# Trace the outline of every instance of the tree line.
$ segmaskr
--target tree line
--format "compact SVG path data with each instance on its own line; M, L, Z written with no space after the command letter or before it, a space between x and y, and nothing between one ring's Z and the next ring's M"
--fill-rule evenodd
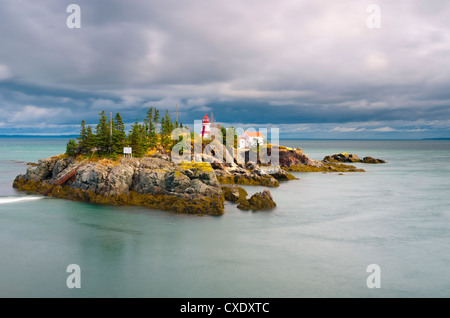
M94 130L90 125L86 125L85 119L81 123L81 128L79 138L69 140L66 147L66 153L71 156L81 154L87 155L95 152L101 156L113 156L122 155L124 147L132 147L133 156L142 157L149 148L161 147L169 151L173 147L174 143L171 139L171 133L174 128L183 127L182 123L173 122L169 112L167 108L162 116L157 108L150 107L141 125L138 118L127 134L125 130L125 125L119 112L115 114L114 118L109 120L104 110L100 114L99 121Z

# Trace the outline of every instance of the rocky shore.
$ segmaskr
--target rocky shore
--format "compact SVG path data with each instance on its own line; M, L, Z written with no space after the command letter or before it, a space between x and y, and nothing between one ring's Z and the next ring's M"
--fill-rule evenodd
M36 168L28 168L26 174L17 176L13 185L16 189L33 193L39 193L47 196L102 204L125 205L136 205L176 212L219 215L224 213L223 204L224 200L220 185L212 168L209 163L193 163L178 165L172 163L168 157L138 158L124 158L117 162L106 160L79 162L70 157L58 156L40 160ZM62 183L64 176L76 172Z
M60 198L100 204L125 205L134 205L182 213L220 215L224 213L224 200L230 198L223 190L220 180L224 183L255 184L259 185L278 186L278 180L268 172L281 179L291 178L289 174L278 168L267 172L255 165L251 170L237 166L228 168L206 162L174 164L168 156L158 155L154 157L136 158L123 158L117 161L103 159L96 161L78 161L74 158L62 155L40 160L35 167L29 167L25 174L17 176L12 186L20 191ZM256 196L251 201L249 208L258 209ZM274 202L267 201L267 193L260 199L274 206ZM258 206L263 209L268 208L266 203ZM246 202L246 192L241 202Z
M337 153L339 154L334 154L329 156L325 156L323 160L323 162L331 163L336 162L361 163L376 164L386 163L385 160L373 158L373 157L368 156L361 159L355 154L343 153Z
M298 179L288 172L360 172L364 170L341 162L355 162L379 163L383 160L367 157L361 161L355 154L346 156L341 154L325 157L323 161L312 160L299 148L295 149L279 146L272 146L266 150L269 154L275 147L279 148L279 166L272 166L250 162L242 163L235 161L228 163L215 161L211 156L202 155L201 162L175 163L165 154L156 154L151 157L137 158L122 158L114 161L107 159L84 159L61 155L40 160L37 164L29 165L26 173L16 177L12 186L20 191L40 194L52 197L102 204L123 205L134 205L182 213L220 215L224 213L224 200L236 203L238 208L248 210L273 209L276 205L268 189L247 199L247 192L237 185L256 185L270 187L278 187L281 182ZM248 153L243 152L237 155L248 157ZM224 146L224 153L228 152Z

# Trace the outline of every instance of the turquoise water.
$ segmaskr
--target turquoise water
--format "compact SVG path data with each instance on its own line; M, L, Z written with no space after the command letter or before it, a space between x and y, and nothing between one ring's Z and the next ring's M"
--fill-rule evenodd
M226 203L226 213L221 217L183 215L134 207L110 207L35 196L25 196L11 188L14 177L26 171L26 163L64 152L66 139L11 138L0 140L0 297L446 297L450 296L450 163L450 141L336 141L328 140L282 141L283 145L301 147L314 159L338 152L356 153L361 157L368 155L389 161L384 165L357 165L366 169L366 173L331 174L313 173L295 173L300 180L284 183L271 191L278 207L270 212L243 212L231 203ZM68 289L66 284L68 264L78 264L81 268L81 289ZM366 284L368 264L378 264L381 269L381 289L369 289ZM249 193L261 191L262 187L246 187Z

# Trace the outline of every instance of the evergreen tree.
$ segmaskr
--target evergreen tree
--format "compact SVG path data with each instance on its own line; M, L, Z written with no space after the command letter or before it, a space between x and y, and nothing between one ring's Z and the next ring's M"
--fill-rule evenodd
M221 127L220 130L221 128L222 138L222 143L226 145L227 131L225 127Z
M174 124L173 123L169 112L166 108L165 114L161 119L161 145L166 149L172 148L171 147L171 143L172 145L171 138L172 132L174 128Z
M227 129L226 140L224 140L224 143L227 145L229 141L235 147L233 148L237 148L237 146L238 138L237 133L234 127L232 126Z
M86 144L87 140L87 131L85 123L85 120L82 120L81 124L81 128L80 135L77 139L79 140L79 152L81 153L85 153L87 150Z
M158 133L158 124L160 117L159 111L158 109L154 109L154 114L153 121L155 125L155 132Z
M104 154L108 152L110 147L110 131L108 125L106 113L103 109L101 113L99 113L100 117L98 125L96 127L96 135L97 147L99 148L99 152Z
M133 155L137 157L141 157L145 154L146 150L142 136L143 128L141 124L140 126L138 119L137 119L135 124L133 124L128 137L128 143L132 149Z
M147 114L147 115L144 120L144 124L146 135L148 136L150 135L151 125L152 123L153 125L153 107L152 107L148 109Z
M125 126L123 122L122 118L119 112L115 114L114 120L112 141L112 152L115 154L122 154L123 150L123 148L125 145L126 139Z
M152 147L152 148L157 146L157 141L156 126L154 122L154 111L156 114L156 109L154 110L152 106L147 112L147 116L145 120L144 119L145 132L147 139L146 141L147 147Z
M70 156L74 156L76 154L76 150L77 144L75 140L76 139L70 139L67 144L66 147L66 154Z
M88 153L92 151L92 149L96 147L97 143L95 134L94 134L91 126L88 126L86 130L86 136L87 134L85 145L85 153Z

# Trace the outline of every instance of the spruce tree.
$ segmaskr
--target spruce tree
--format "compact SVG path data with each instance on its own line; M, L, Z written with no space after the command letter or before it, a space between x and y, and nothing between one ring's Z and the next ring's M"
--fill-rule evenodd
M123 122L122 118L119 112L115 114L114 120L113 133L112 140L113 138L112 151L115 154L122 154L123 150L123 148L125 145L126 139L125 126Z
M221 129L222 137L222 143L225 144L226 144L227 133L227 129L224 127L219 128Z
M155 132L158 133L158 124L160 117L159 111L158 109L154 109L153 121L155 125Z
M227 129L226 140L224 140L224 142L227 146L230 141L230 144L235 148L237 148L237 144L238 140L237 132L234 127L235 126L232 126Z
M99 113L100 117L99 122L96 128L96 135L97 147L99 148L99 152L103 154L107 153L109 151L110 143L110 131L108 125L106 113L103 109L101 113Z
M88 126L86 130L86 136L87 134L85 145L85 153L89 153L93 150L92 149L96 147L97 143L95 134L93 132L92 127L88 125Z
M66 147L66 154L70 156L74 156L76 154L76 150L77 144L75 140L76 139L70 139L67 144Z
M171 118L169 111L166 108L165 114L161 119L161 145L166 149L170 149L171 147L171 138L172 132L174 128L174 125Z
M148 147L152 147L152 148L157 146L157 141L156 126L154 122L154 114L157 110L152 107L147 111L147 116L144 121L146 140L146 146Z
M81 128L80 135L77 139L79 140L79 152L81 153L83 153L87 152L86 141L87 143L87 131L85 123L85 120L82 120L81 124Z
M135 123L136 124L133 124L129 133L128 139L128 143L132 149L133 155L137 157L142 157L145 153L146 150L142 136L143 127L139 123L138 118Z

